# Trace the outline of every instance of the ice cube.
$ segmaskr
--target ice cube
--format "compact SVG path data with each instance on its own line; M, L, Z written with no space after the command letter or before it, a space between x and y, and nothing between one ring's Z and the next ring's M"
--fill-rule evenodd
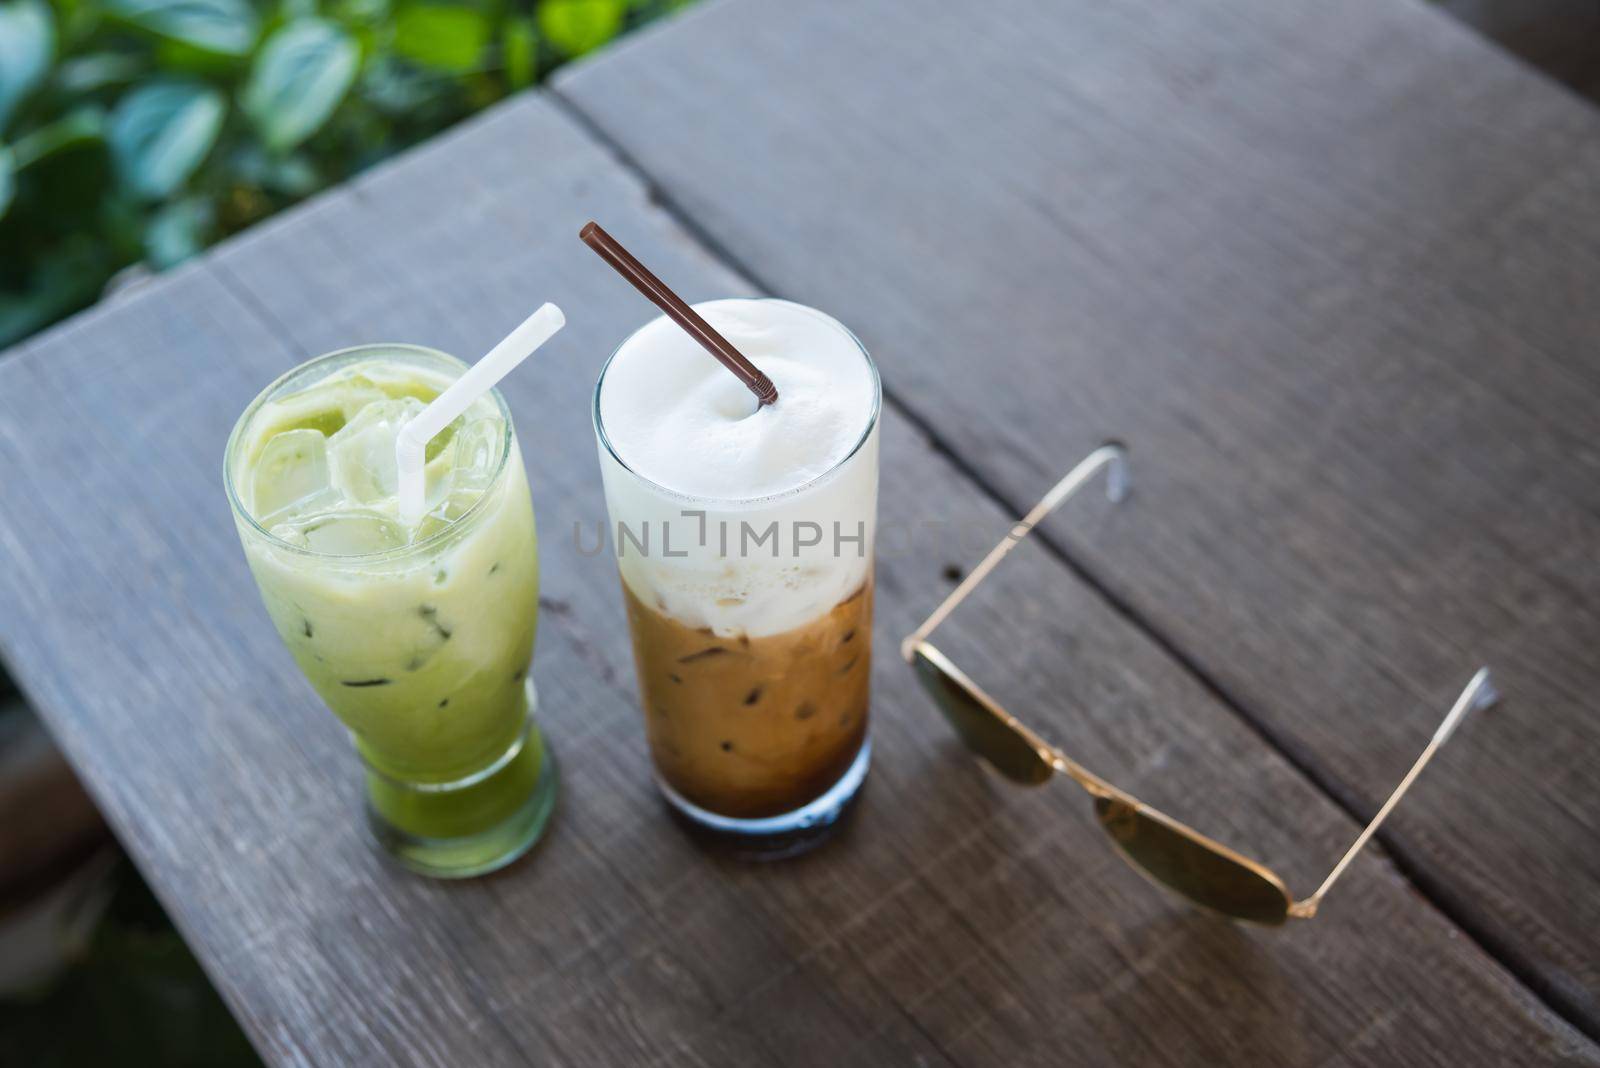
M471 489L480 493L487 488L497 469L503 449L503 423L499 418L483 417L466 424L455 436L453 485L457 489Z
M281 524L305 520L310 517L336 510L344 507L345 501L339 491L328 485L321 489L274 512L259 519L260 525L270 530Z
M292 520L272 528L273 535L294 545L322 553L351 556L387 551L407 544L406 530L400 524L380 513L361 509L350 509L325 513L300 520Z
M461 429L465 422L464 417L458 417L427 442L425 449L425 462L432 465L445 453L450 451L455 442L455 434Z
M425 508L430 511L440 505L455 485L454 476L454 467L457 444L455 433L462 427L459 419L449 425L429 442L425 453L424 490Z
M482 491L476 488L454 489L448 493L426 514L418 525L414 540L420 541L436 534L466 514L482 495Z
M362 408L353 419L328 440L333 485L353 503L368 504L396 495L398 482L395 443L400 428L424 409L422 402L411 396L368 404Z
M340 378L322 382L308 389L273 402L265 413L276 426L314 429L332 436L352 419L367 405L384 401L387 396L366 378L357 376Z
M272 536L298 548L309 548L309 540L296 523L288 522L281 522L270 526L269 531Z
M327 439L320 431L313 429L295 429L275 435L264 446L254 466L251 485L251 510L256 517L274 517L295 505L327 491L330 485Z

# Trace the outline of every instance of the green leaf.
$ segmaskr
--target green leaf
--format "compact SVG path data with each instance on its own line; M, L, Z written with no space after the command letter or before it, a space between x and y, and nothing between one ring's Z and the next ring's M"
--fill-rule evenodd
M240 146L232 152L227 161L225 170L240 183L258 189L297 198L307 195L323 185L320 174L310 159L302 153L283 155L269 153L260 145L252 142Z
M15 163L13 151L4 144L0 144L0 218L4 217L14 198L15 192Z
M362 100L383 116L381 122L367 128L380 141L390 137L393 129L398 123L427 113L434 102L453 88L454 84L450 79L440 77L405 61L378 54L366 66L361 79Z
M400 11L395 21L393 46L396 53L417 63L437 70L458 73L470 70L477 66L489 36L488 22L481 12L465 7L425 3L408 7Z
M194 82L163 81L144 86L123 97L112 113L108 137L120 176L129 188L148 199L163 199L179 188L200 165L216 140L224 116L225 104L222 93Z
M18 105L38 84L47 72L53 54L55 31L50 9L38 0L13 0L0 4L0 131L3 131Z
M107 10L122 21L150 33L211 53L234 57L247 55L255 42L258 30L257 17L246 0L108 0Z
M210 51L177 39L164 38L157 40L153 55L155 70L166 76L192 76L208 81L218 81L236 77L238 70L248 59L248 55L233 55Z
M92 105L77 109L54 122L36 129L17 141L13 147L16 168L20 170L67 150L99 141L104 137L105 113L97 106Z
M347 26L355 25L368 26L387 23L390 17L391 7L389 0L336 0L331 6L331 14L341 23Z
M49 5L52 9L56 20L58 56L66 56L80 51L99 28L103 13L101 0L50 0Z
M625 10L623 0L542 0L537 11L539 28L552 44L569 56L577 56L592 50L615 37L620 30Z
M269 37L256 60L241 98L241 104L256 126L266 146L279 153L293 148L317 131L332 114L353 84L359 63L359 50L354 40L333 24L319 19L307 18L290 22Z
M144 234L146 258L156 269L166 269L195 255L209 243L214 217L213 208L209 200L197 195L177 200L163 207L150 220Z
M111 52L104 52L85 55L67 60L58 66L52 79L55 86L68 97L77 97L93 93L109 86L125 84L134 80L143 73L147 65L145 59L135 55Z
M536 62L536 31L531 19L524 17L507 18L502 41L504 62L509 83L513 89L520 89L532 84L537 71Z

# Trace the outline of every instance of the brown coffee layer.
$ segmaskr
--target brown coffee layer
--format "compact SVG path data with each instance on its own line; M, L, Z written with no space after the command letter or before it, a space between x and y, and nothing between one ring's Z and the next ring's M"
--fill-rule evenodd
M775 635L719 638L708 628L690 628L643 603L623 584L652 756L662 777L688 800L711 811L736 818L757 818L790 812L817 798L842 776L856 756L865 737L869 698L873 582L871 576L855 593L812 622Z

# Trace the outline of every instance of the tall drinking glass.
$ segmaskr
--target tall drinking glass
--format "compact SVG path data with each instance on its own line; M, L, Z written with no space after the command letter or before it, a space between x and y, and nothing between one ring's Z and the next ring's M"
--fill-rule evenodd
M625 340L603 369L595 392L594 425L650 749L660 790L673 809L693 827L731 838L746 852L782 855L818 841L854 798L870 763L868 716L881 386L869 355L847 328L818 311L780 300L725 300L695 305L695 309L774 377L781 395L777 405L830 404L827 378L807 397L782 374L786 359L826 351L841 380L831 399L844 402L828 440L785 441L781 424L751 432L743 459L758 469L765 490L748 496L709 496L639 472L649 456L622 443L639 438L619 423L632 419L619 378L672 372L670 347L688 344L675 324L659 318ZM694 353L693 383L677 382L670 390L710 389L716 397L702 412L694 400L663 429L670 435L698 420L772 419L755 412L748 392L702 353ZM793 451L757 459L769 447Z
M428 513L413 527L398 519L394 437L401 426L465 370L465 364L433 349L389 344L347 349L310 360L267 387L239 418L228 443L223 475L249 566L274 626L317 693L348 728L364 765L368 823L380 845L409 868L438 877L464 877L496 869L521 855L539 838L555 802L556 768L532 716L537 698L528 671L534 645L538 594L537 543L528 485L508 408L498 390L488 393L428 445L426 475Z

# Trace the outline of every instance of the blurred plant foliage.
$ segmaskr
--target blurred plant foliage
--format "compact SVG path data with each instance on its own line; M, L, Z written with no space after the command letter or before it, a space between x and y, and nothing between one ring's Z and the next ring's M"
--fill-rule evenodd
M112 880L114 888L109 906L82 957L47 989L32 997L0 1002L0 1063L38 1068L159 1065L163 1068L260 1068L261 1063L195 959L143 881L124 860Z
M142 260L158 270L449 125L511 92L537 82L561 63L689 0L54 0L0 0L0 347L13 342L94 300L115 272Z

